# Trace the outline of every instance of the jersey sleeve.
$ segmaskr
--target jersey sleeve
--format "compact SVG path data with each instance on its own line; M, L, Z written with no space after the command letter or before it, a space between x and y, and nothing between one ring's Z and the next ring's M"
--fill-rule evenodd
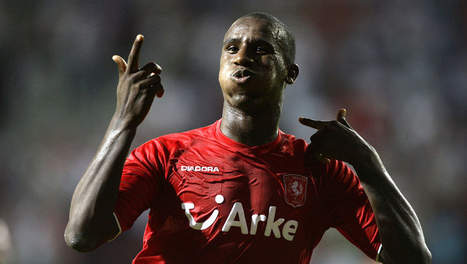
M153 203L160 193L163 176L164 166L164 152L159 142L153 140L142 145L131 152L124 165L121 178L116 206L114 210L114 213L121 232L130 228L141 213L152 206Z
M323 186L327 207L330 211L330 225L335 228L352 243L365 253L369 257L378 261L378 255L382 248L378 233L378 229L372 208L356 174L343 161L331 160L327 165L326 170L327 174L323 182Z

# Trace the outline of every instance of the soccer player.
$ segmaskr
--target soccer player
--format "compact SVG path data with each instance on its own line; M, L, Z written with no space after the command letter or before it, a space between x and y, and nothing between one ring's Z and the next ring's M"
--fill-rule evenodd
M224 99L222 118L209 126L185 132L161 136L140 146L127 155L138 126L147 114L155 96L161 97L164 91L160 79L161 68L153 62L138 67L138 57L143 41L143 35L137 36L126 63L119 55L112 58L118 64L119 78L116 109L102 142L73 194L65 239L68 245L79 251L89 251L110 240L131 227L136 218L146 209L151 209L143 240L143 247L132 263L309 263L314 248L328 228L334 227L371 258L388 263L430 263L431 255L425 244L422 229L415 213L384 167L376 151L347 123L345 109L339 110L335 121L320 121L304 118L298 120L303 124L318 130L311 138L311 144L279 130L278 123L282 107L283 92L287 84L293 84L300 70L294 62L295 50L294 38L282 22L268 14L252 13L237 19L225 34L220 62L219 79ZM356 174L343 161L353 164Z

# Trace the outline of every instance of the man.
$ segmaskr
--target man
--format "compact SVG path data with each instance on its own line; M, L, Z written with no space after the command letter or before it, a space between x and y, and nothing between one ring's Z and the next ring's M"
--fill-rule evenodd
M224 97L222 119L209 126L182 133L166 135L150 141L137 148L125 159L137 127L145 117L155 96L162 97L163 91L160 81L161 68L153 62L138 68L138 55L144 38L138 34L128 58L128 64L119 56L113 56L119 70L116 111L97 153L76 188L71 205L69 222L65 231L65 239L68 245L80 251L91 250L130 228L137 217L146 209L150 209L142 250L132 263L309 263L314 248L328 228L334 227L371 258L390 263L430 263L431 255L425 244L421 226L414 211L398 189L385 169L376 151L349 126L345 109L340 109L335 121L317 121L301 117L300 122L318 130L311 138L311 144L279 131L278 125L285 85L294 83L300 70L294 62L295 48L294 39L282 22L267 14L253 13L237 19L225 34L220 62L219 81ZM350 162L356 170L357 176L342 161Z

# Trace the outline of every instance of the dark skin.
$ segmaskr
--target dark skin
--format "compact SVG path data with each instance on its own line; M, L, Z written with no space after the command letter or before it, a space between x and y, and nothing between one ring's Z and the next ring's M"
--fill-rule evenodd
M137 128L147 114L155 95L162 96L163 91L159 76L161 69L155 64L150 63L138 69L138 55L143 39L138 37L134 44L127 63L119 56L113 58L118 65L119 73L119 82L117 90L117 108L101 145L75 190L71 205L69 222L65 231L65 239L68 245L80 251L92 250L115 236L119 231L112 214L116 202L120 178L124 162ZM224 43L220 62L219 81L224 97L223 115L221 129L226 136L238 142L248 145L260 145L274 140L277 136L279 119L282 107L283 92L286 85L294 82L298 74L298 65L286 63L278 45L277 25L268 20L249 17L243 17L233 23L224 38ZM415 213L386 170L377 153L346 121L346 109L340 109L334 121L321 121L304 118L298 119L302 124L318 130L311 138L311 156L325 162L329 158L346 161L353 165L374 211L383 248L381 256L384 263L431 263L431 255L425 244L422 229Z
M260 145L272 141L277 137L278 129L278 123L282 107L283 92L286 84L292 84L298 75L299 71L297 64L286 65L277 40L275 25L268 21L254 18L244 18L235 22L226 33L220 61L219 82L223 92L224 100L221 130L225 135L234 140L249 145ZM243 70L250 72L248 79L244 80L235 77L235 73Z
M400 191L385 168L376 150L361 137L350 125L346 119L346 109L339 109L336 120L330 121L321 121L304 118L299 118L299 122L318 131L310 137L312 155L323 162L328 162L328 158L342 160L352 164L356 171L364 190L368 197L375 216L384 250L380 254L380 260L384 263L431 263L431 254L426 245L420 223L416 214L409 203Z
M161 84L160 74L162 69L157 64L150 62L139 69L138 64L139 53L144 39L142 35L137 35L128 58L128 65L122 57L116 55L112 57L118 68L119 78L117 89L117 99L115 112L96 154L75 189L70 207L69 220L64 234L66 243L71 247L79 251L90 251L116 236L118 232L118 227L113 215L113 208L115 207L123 165L136 132L137 127L145 118L155 97L162 97L164 90Z

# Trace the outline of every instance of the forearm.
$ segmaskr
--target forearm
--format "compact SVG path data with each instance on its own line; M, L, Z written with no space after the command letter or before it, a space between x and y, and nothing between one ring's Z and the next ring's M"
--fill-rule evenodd
M113 228L113 212L117 198L121 175L124 163L135 134L136 129L123 126L117 118L113 118L100 145L96 154L78 184L74 192L72 199L69 216L69 220L65 232L65 239L69 245L79 250L88 250L96 247L108 239L115 231Z
M385 263L431 263L431 255L425 243L422 229L420 223L416 214L409 203L400 191L384 167L376 151L373 151L366 162L362 162L354 166L361 181L363 187L368 197L375 215L380 237L383 245L383 258Z

